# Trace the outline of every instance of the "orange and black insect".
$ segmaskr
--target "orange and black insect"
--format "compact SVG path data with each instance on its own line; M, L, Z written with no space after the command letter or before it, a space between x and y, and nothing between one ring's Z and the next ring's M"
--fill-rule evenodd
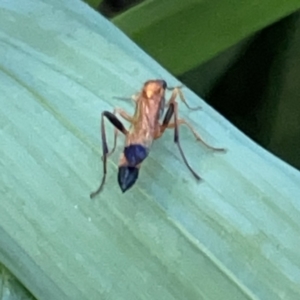
M202 109L199 107L191 108L187 103L181 91L181 87L169 88L164 80L148 80L144 85L140 93L133 99L136 105L134 115L131 116L123 110L118 108L114 109L113 113L106 111L102 112L101 119L101 131L103 155L103 175L101 183L98 189L89 195L92 198L101 192L105 182L107 171L107 159L116 149L118 131L125 135L125 146L119 162L118 177L118 183L123 193L133 186L138 177L140 168L142 163L148 155L152 144L154 140L162 136L165 130L170 128L174 129L174 141L177 145L184 162L193 175L198 181L202 178L192 169L187 160L181 147L179 137L179 126L184 124L191 130L198 141L200 141L209 148L215 151L224 151L224 148L215 148L205 143L192 126L183 119L178 119L178 105L176 101L178 95L189 109L194 110ZM106 118L113 124L115 128L113 148L109 153L106 138L105 125L104 118ZM117 117L116 113L131 124L130 128L127 130L122 123ZM173 91L169 101L166 104L165 95L166 89ZM165 108L168 109L164 115ZM169 122L173 118L173 122Z

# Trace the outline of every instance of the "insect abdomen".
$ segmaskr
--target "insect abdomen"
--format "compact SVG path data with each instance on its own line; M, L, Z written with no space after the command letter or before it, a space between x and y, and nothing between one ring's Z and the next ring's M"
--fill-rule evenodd
M139 170L137 167L125 166L120 166L118 172L118 182L121 189L123 193L133 186L137 179L139 174Z
M129 166L135 166L141 163L148 155L149 151L147 148L140 144L132 144L124 148L124 154L128 163Z

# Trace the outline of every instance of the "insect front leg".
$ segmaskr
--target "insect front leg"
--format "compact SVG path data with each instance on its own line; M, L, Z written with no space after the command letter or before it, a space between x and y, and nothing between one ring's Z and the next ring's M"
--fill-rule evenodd
M128 131L113 113L106 111L104 111L101 116L101 137L102 141L103 159L103 175L102 180L97 190L93 192L90 194L90 198L94 198L96 195L100 193L102 189L105 182L107 171L107 154L109 153L107 143L106 137L105 126L104 117L106 117L114 126L116 128L120 131L125 135L127 135Z
M190 107L187 102L181 90L182 86L177 87L171 88L173 91L170 100L167 102L166 106L167 108L170 104L170 103L174 102L177 96L179 96L180 100L185 104L188 109L193 110L193 111L202 109L201 106L194 107Z

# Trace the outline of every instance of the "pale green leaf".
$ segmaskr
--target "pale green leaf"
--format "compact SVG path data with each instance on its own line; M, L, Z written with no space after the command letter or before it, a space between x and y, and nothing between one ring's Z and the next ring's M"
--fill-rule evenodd
M156 142L149 157L142 167L139 180L131 190L122 195L117 183L117 154L109 160L107 182L102 194L93 201L89 199L89 193L97 187L102 175L99 127L101 110L111 110L117 105L133 112L132 103L112 98L118 96L128 97L140 89L144 81L153 78L164 78L171 87L180 83L148 56L108 21L80 1L54 0L50 2L5 0L0 2L0 179L0 261L8 267L37 299L131 299L221 299L297 299L300 292L300 201L300 173L256 145L187 88L183 90L191 106L202 105L202 111L190 112L180 103L180 116L190 121L208 143L218 146L225 146L229 151L225 154L213 154L195 141L193 135L184 127L180 129L182 145L189 161L205 180L198 184L186 168L174 143L172 130ZM110 146L113 140L113 127L107 126ZM123 139L119 138L118 153L122 151Z

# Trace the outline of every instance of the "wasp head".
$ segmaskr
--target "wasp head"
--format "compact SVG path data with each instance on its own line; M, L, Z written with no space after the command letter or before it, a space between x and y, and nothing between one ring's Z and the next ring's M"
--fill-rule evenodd
M147 98L149 99L155 97L153 96L163 97L164 94L167 87L167 85L166 81L162 80L149 80L151 81L147 81L144 85L143 92L146 97Z

